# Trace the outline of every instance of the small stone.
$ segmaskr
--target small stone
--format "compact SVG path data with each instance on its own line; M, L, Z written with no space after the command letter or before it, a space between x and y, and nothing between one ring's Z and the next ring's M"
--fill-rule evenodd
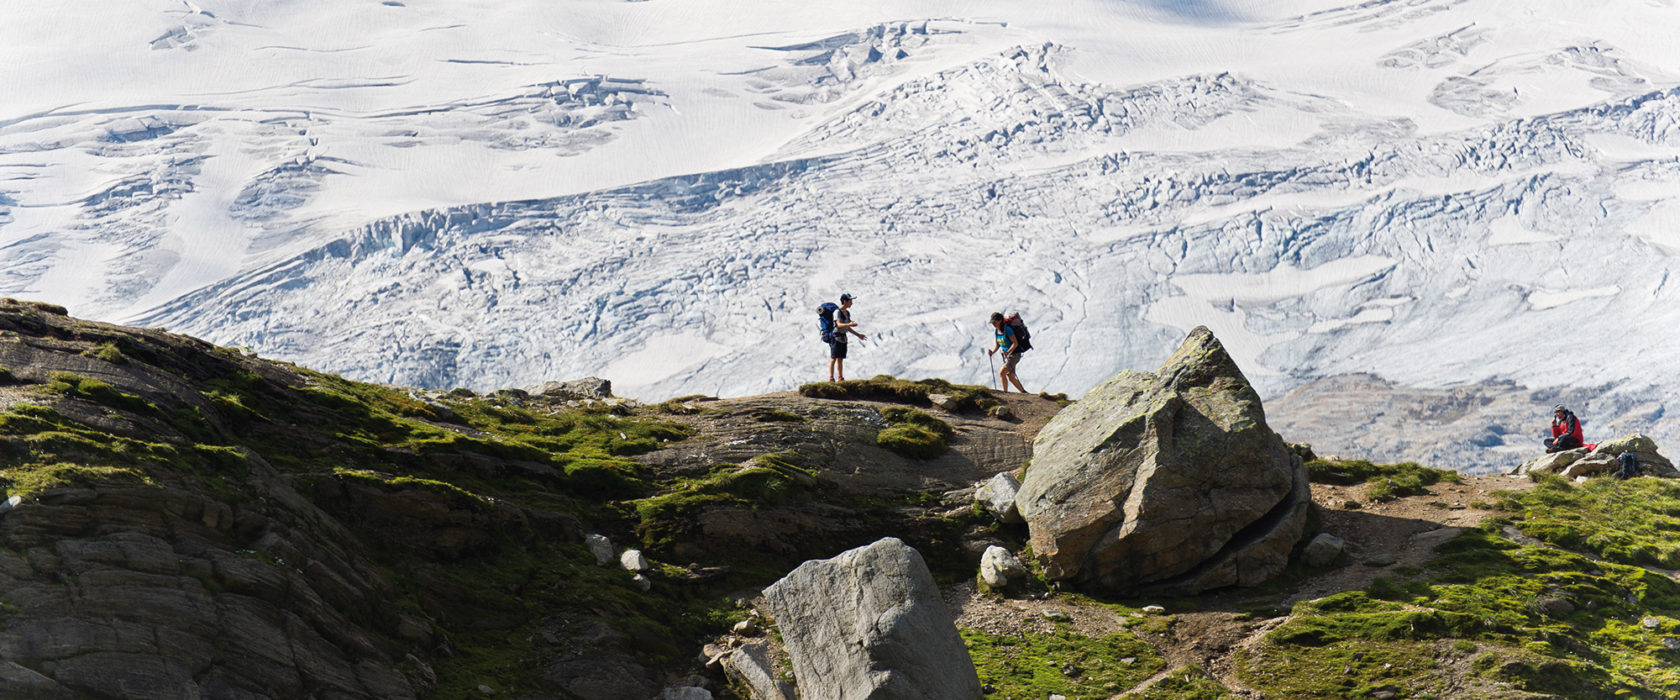
M1054 610L1042 612L1042 614L1045 619L1055 622L1071 622L1071 617L1065 612Z
M1141 612L1148 614L1164 614L1166 611L1164 607L1159 605L1148 605L1141 608Z
M1672 637L1664 637L1661 641L1664 647L1670 650L1680 650L1680 639Z
M1136 657L1124 657L1119 660L1120 664L1127 666L1133 666L1136 662Z
M1063 675L1069 678L1076 678L1083 673L1081 668L1071 665L1067 665L1060 669Z
M22 497L18 495L14 495L0 502L0 517L22 505L23 501Z
M742 636L755 636L760 632L757 624L754 620L748 619L736 623L731 629L732 633Z
M613 559L613 547L609 538L600 534L590 534L585 537L586 545L597 561L598 565L604 565Z
M1049 694L1047 700L1067 700L1065 696L1058 694Z
M1649 616L1647 616L1641 619L1641 625L1647 629L1655 629L1660 626L1661 622L1658 618Z
M620 562L622 567L628 571L641 572L647 571L651 569L651 564L643 553L637 549L627 549L620 556Z
M632 581L640 591L647 592L651 590L652 581L645 574L638 573L633 576Z
M1383 567L1392 565L1397 562L1397 558L1392 552L1378 552L1367 557L1363 561L1364 565L1372 567Z
M495 695L495 690L490 686L481 684L476 688L479 693L485 695Z
M1302 550L1301 560L1305 565L1316 568L1329 566L1342 556L1345 544L1342 539L1328 533L1320 533L1310 541L1308 545Z
M1347 510L1356 510L1361 508L1362 504L1356 500L1349 499L1341 502L1341 508Z

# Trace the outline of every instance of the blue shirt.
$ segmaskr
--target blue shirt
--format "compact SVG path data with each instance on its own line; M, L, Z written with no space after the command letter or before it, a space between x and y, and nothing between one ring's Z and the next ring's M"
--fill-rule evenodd
M1006 324L996 331L996 341L998 348L1007 353L1014 349L1015 341L1015 335L1012 327Z

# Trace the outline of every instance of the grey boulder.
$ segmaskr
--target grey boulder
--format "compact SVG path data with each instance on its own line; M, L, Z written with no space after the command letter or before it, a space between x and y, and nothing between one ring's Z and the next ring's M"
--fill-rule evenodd
M804 700L923 700L929 698L969 699L981 697L978 675L921 555L896 538L884 538L870 545L844 552L829 560L809 560L764 591L792 661L800 698Z
M1301 535L1311 498L1302 459L1267 426L1260 398L1216 338L1205 328L1197 327L1156 373L1125 371L1104 382L1054 418L1035 439L1033 459L1016 502L1029 527L1031 545L1048 577L1111 593L1189 595L1217 587L1258 584L1280 572Z

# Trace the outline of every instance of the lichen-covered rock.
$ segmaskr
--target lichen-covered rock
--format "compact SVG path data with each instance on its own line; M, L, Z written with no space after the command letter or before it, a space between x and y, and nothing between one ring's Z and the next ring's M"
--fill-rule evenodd
M1260 398L1215 337L1205 328L1197 327L1157 373L1121 372L1057 415L1035 440L1033 461L1016 502L1028 524L1032 546L1049 576L1116 593L1152 592L1186 594L1224 586L1258 584L1282 570L1302 531L1311 497L1306 472L1298 455L1267 427Z
M841 553L832 559L808 561L764 591L790 656L801 700L835 700L868 698L876 700L919 700L927 698L978 699L981 695L977 673L926 565L917 552L896 538L885 538L870 545Z

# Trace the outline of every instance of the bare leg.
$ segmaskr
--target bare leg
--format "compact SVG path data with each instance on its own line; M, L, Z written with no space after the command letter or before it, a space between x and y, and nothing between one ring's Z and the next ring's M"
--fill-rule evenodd
M845 381L843 365L844 362L844 358L840 358L833 360L838 377L838 381Z
M836 358L830 358L828 366L828 375L831 382L835 381L836 375L837 363L840 361Z

